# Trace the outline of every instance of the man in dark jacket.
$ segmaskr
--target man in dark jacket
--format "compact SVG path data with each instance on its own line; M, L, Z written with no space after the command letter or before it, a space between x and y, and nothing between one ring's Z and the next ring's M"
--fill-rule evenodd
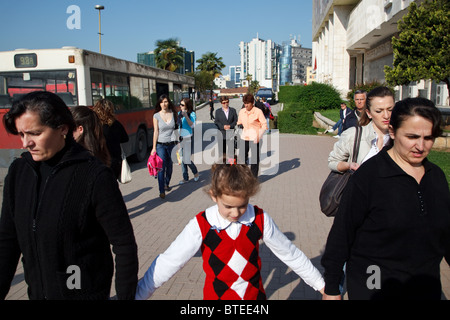
M222 150L223 154L227 153L226 149L227 141L230 141L229 146L234 148L234 142L230 142L234 139L233 131L235 128L238 118L237 113L235 109L229 106L229 98L222 96L220 100L222 107L216 110L214 123L217 127L221 133L222 137ZM231 155L231 149L227 152ZM234 157L234 150L233 155Z
M357 126L361 117L362 112L366 112L365 111L367 96L367 92L362 90L357 90L354 95L354 99L356 108L350 112L343 123L343 131L344 131L349 128L355 126Z

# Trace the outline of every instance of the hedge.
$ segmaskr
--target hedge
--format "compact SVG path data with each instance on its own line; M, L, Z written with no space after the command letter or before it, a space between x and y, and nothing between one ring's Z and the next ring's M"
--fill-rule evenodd
M342 100L340 97L340 93L332 86L327 84L313 82L312 84L305 86L281 86L279 93L279 101L283 103L298 102L312 110L321 110L339 108Z
M316 134L317 130L312 127L314 117L313 113L317 110L332 109L339 108L342 100L338 91L330 85L318 83L312 83L311 85L303 86L284 86L280 87L279 96L279 101L284 104L284 110L278 113L278 128L281 133Z
M318 132L312 127L313 117L314 119L313 113L309 108L305 108L299 103L292 103L286 104L283 111L278 112L278 117L277 121L278 127L281 133L311 134L315 134Z

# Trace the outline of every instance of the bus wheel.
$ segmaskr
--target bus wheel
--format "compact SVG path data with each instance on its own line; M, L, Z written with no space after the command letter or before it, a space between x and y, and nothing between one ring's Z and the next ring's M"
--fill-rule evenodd
M138 131L136 138L136 148L135 152L136 160L139 162L146 160L147 151L148 149L146 133L141 127Z

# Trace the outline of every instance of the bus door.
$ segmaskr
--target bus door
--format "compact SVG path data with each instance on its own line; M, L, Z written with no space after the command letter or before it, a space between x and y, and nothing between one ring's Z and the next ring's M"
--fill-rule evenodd
M157 96L157 100L159 100L159 97L164 94L165 95L170 96L169 93L169 85L165 83L158 83L157 81L156 86Z

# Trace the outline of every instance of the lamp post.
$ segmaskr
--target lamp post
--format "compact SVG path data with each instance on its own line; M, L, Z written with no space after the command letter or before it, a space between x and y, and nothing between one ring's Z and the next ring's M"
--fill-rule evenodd
M104 8L104 6L100 5L96 5L95 8L96 9L99 11L99 33L98 31L99 37L99 51L101 54L101 34L102 36L101 29L101 10L105 9Z

